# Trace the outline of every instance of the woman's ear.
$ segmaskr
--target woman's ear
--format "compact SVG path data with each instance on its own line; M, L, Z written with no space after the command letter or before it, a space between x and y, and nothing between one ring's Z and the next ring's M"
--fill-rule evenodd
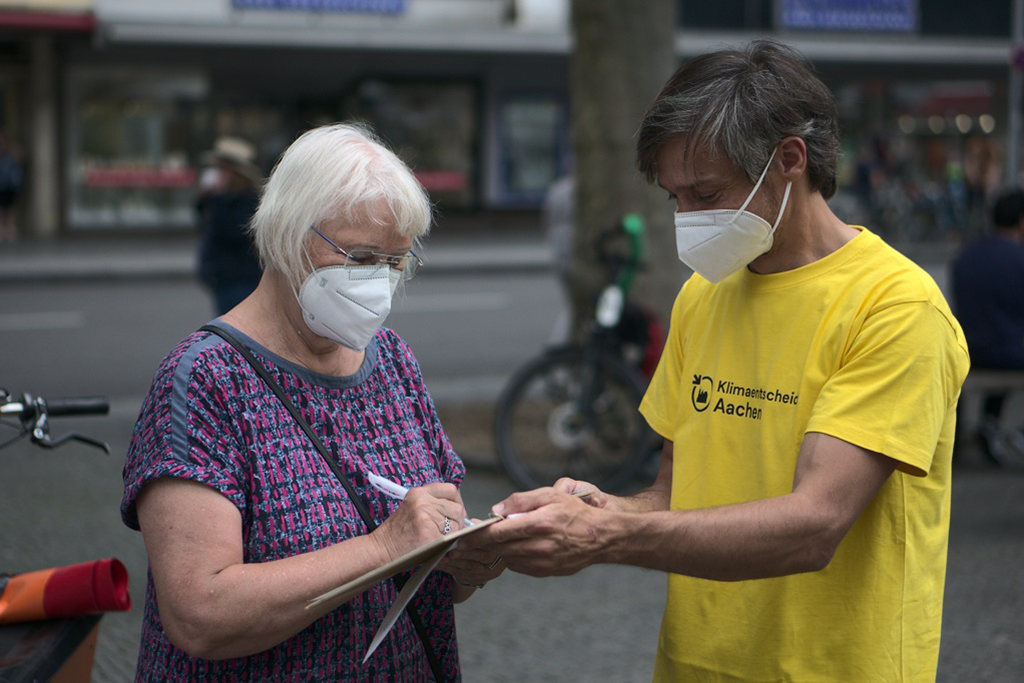
M782 163L783 176L787 181L795 182L804 174L807 164L807 153L806 144L802 138L795 136L788 136L781 141L777 158Z

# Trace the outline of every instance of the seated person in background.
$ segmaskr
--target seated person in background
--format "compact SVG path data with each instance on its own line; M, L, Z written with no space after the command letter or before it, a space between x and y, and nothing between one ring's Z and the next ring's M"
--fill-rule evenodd
M390 579L340 605L338 600L307 610L308 601L460 526L465 514L458 488L466 471L443 430L411 349L392 331L381 328L397 285L410 278L420 263L411 246L430 227L431 211L427 196L407 166L360 127L338 124L308 131L289 147L273 172L254 218L253 231L265 273L255 292L212 324L240 339L292 401L366 504L377 526L371 534L333 470L263 379L225 339L204 330L187 336L161 363L138 419L124 467L123 521L143 534L149 566L137 680L271 681L460 680L453 606L501 571L492 552L445 562L427 578L416 599L426 642L422 643L411 620L403 616L373 656L362 664L366 647L398 592ZM370 471L412 489L400 504L368 487ZM425 644L434 655L439 671L434 675Z
M1024 370L1024 189L1014 188L1000 194L993 205L992 216L994 232L966 247L953 262L952 285L955 309L967 340L974 368L996 370ZM984 452L997 465L1006 455L1001 435L1000 418L1007 394L995 393L984 397L981 428L979 432ZM1019 433L1016 438L1024 441Z

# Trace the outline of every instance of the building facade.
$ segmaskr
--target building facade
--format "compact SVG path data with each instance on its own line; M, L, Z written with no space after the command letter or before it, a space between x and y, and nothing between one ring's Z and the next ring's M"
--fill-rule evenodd
M23 231L36 237L191 230L199 160L219 134L239 135L256 143L265 172L296 135L320 123L351 119L369 123L411 164L437 204L443 225L483 224L498 230L534 228L546 188L567 169L570 144L567 71L572 44L567 0L51 0L0 2L0 113L5 130L22 145L30 174L21 208ZM1006 0L976 0L966 9L953 0L897 0L876 3L847 0L723 0L713 4L680 1L676 51L681 60L715 47L771 36L796 46L814 61L840 101L845 144L842 197L854 220L885 222L922 237L949 238L972 224L985 193L1004 178L1012 17Z

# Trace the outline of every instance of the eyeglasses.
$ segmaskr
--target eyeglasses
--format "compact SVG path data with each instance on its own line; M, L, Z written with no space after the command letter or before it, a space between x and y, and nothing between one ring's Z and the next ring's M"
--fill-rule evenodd
M368 265L387 266L400 272L404 281L411 280L423 264L423 260L411 251L403 255L396 255L379 253L368 249L360 249L346 250L337 245L314 226L309 226L312 230L330 244L337 252L346 257L344 266L364 266Z

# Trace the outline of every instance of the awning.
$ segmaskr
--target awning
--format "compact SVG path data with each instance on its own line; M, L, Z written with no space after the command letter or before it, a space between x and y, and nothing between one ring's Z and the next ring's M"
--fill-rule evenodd
M0 30L17 30L88 33L94 31L96 27L96 19L92 12L81 13L63 12L0 10Z

